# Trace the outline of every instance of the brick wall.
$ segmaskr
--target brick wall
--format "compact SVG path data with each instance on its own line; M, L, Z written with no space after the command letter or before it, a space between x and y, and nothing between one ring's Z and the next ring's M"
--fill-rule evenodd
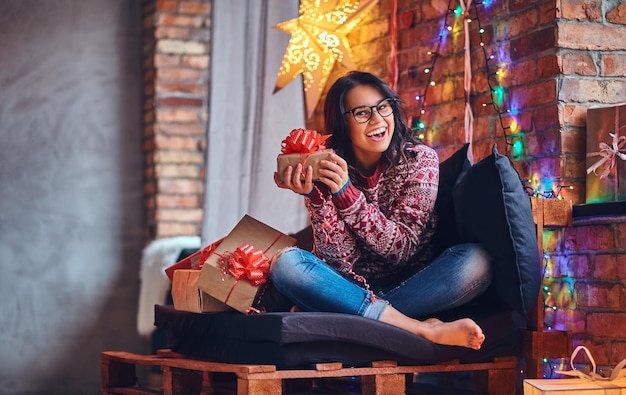
M487 155L494 143L511 158L520 175L532 181L532 186L540 190L558 185L572 185L573 189L564 189L561 195L580 205L585 199L585 144L586 110L590 106L626 102L626 3L612 0L490 0L490 6L479 5L470 24L473 72L471 101L474 118L474 159L478 160ZM145 62L146 207L148 215L147 234L149 239L168 236L199 233L201 227L204 156L209 58L210 0L196 2L144 0ZM614 364L626 354L626 216L576 219L572 228L546 230L544 236L546 259L551 270L547 278L554 290L551 301L557 310L548 309L546 319L553 327L573 330L575 343L590 345L599 364ZM453 28L442 43L431 75L423 71L432 65L432 56L426 52L436 49L448 1L398 0L398 90L412 117L418 117L428 126L424 131L425 141L436 148L443 160L464 143L463 40L462 18L451 16L446 21ZM381 0L349 37L356 67L388 78L389 70L391 0ZM323 94L314 115L307 122L307 127L321 130ZM491 105L493 86L504 88L504 100L500 109ZM435 82L424 99L425 114L421 115L422 102L414 98L422 94L430 76ZM488 70L480 42L487 55L496 55ZM339 65L333 71L330 81L347 71ZM480 36L478 24L485 30Z
M146 218L146 240L150 240L172 236L200 234L202 223L206 136L208 117L208 103L211 0L184 1L180 0L144 0L142 4L143 27L144 83L144 125L145 179L144 186Z

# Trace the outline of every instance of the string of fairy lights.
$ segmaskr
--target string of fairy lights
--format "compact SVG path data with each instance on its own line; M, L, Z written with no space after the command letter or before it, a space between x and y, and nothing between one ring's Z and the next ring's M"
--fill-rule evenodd
M478 6L488 7L491 2L486 0L479 2L475 2L465 15L460 5L452 7L453 0L449 0L447 9L435 49L427 52L431 59L430 64L422 70L428 77L421 94L416 95L415 99L419 102L418 115L413 117L412 124L413 130L423 139L427 126L421 117L426 114L426 99L429 88L436 85L434 78L434 70L441 51L442 44L447 36L454 28L454 23L449 23L451 16L455 22L463 15L470 23L475 22L480 39L479 43L484 60L485 71L488 76L487 80L491 101L487 103L483 103L483 107L491 105L497 114L507 147L507 157L509 146L514 146L507 131L517 132L518 126L516 119L511 119L510 125L505 125L505 115L511 115L511 110L505 108L505 90L501 82L504 74L501 64L496 64L497 70L491 70L496 61L496 55L488 53L484 39L485 29L482 25L479 15ZM409 75L417 72L416 68L410 68ZM492 80L496 77L496 83Z
M469 24L475 26L479 37L479 46L484 62L484 70L490 98L489 102L482 103L482 107L491 106L496 113L505 144L505 154L510 157L521 158L524 150L521 127L515 117L519 112L507 100L505 88L503 84L508 63L506 56L501 50L499 56L494 55L499 49L495 46L488 46L485 42L486 30L483 25L480 16L479 7L488 8L493 1L489 0L473 2L470 8L464 12L460 4L453 5L457 0L449 0L447 9L434 49L425 52L430 58L430 62L422 69L422 73L427 76L422 92L415 95L415 99L418 104L417 114L411 118L411 128L420 140L425 140L428 127L423 118L427 112L427 96L430 88L437 84L434 71L441 54L443 44L449 34L454 31L454 26L462 17L468 20ZM571 185L560 185L557 179L552 178L542 185L542 189L532 188L532 180L521 180L525 190L531 197L554 198L562 198L561 193L563 189L573 189ZM408 70L409 78L415 78L420 68L412 65Z

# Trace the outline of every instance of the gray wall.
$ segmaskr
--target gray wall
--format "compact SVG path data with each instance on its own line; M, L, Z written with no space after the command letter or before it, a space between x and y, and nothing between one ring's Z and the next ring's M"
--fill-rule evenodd
M142 174L140 1L126 0L0 0L0 394L99 394L99 352L107 349L143 352L146 347L135 331L139 284L138 275L142 246Z

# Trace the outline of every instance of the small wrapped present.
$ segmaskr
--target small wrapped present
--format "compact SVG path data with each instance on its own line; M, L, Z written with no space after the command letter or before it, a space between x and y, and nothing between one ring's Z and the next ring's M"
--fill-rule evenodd
M319 162L324 159L330 159L330 155L335 151L331 149L327 149L325 145L330 135L320 135L316 130L302 129L293 129L290 133L281 143L281 153L277 158L277 172L281 181L285 170L288 166L292 166L294 170L298 164L303 164L301 177L304 178L306 170L310 165L313 169L313 180L319 179Z
M198 288L234 309L244 313L249 312L252 306L260 299L269 274L270 260L277 252L283 248L296 245L296 239L278 231L246 214L207 258L200 272L198 283Z
M587 112L587 153L586 204L619 201L626 201L626 104L616 106L608 107L597 107L589 108Z
M626 395L626 379L622 379L610 382L606 381L589 381L582 379L526 379L523 385L523 394L526 395Z
M216 248L221 242L224 239L222 238L215 242L214 242L207 246L202 248L194 253L184 258L177 262L173 265L165 269L165 272L171 283L173 283L175 270L184 269L191 269L200 270L206 260L209 256Z
M212 312L218 312L230 310L232 308L212 297L198 288L198 282L200 275L200 270L194 269L178 269L173 273L173 277L171 293L175 310L199 313Z
M571 394L594 395L626 395L626 359L623 360L614 367L609 377L602 376L596 372L596 364L591 354L587 348L583 346L577 346L573 352L570 359L571 370L559 370L555 373L576 377L572 379L550 379L524 380L524 395L567 395ZM592 366L592 371L588 374L576 369L573 362L580 351L584 351L589 359Z

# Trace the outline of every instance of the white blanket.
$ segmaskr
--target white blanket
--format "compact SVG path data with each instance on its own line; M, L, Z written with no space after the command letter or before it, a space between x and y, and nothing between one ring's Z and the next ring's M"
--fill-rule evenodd
M154 330L154 304L165 304L167 293L171 284L164 271L168 267L175 264L183 249L196 248L201 248L201 238L197 236L180 236L156 240L152 242L143 249L142 256L140 274L140 290L137 320L137 327L138 333L142 336L150 336Z

